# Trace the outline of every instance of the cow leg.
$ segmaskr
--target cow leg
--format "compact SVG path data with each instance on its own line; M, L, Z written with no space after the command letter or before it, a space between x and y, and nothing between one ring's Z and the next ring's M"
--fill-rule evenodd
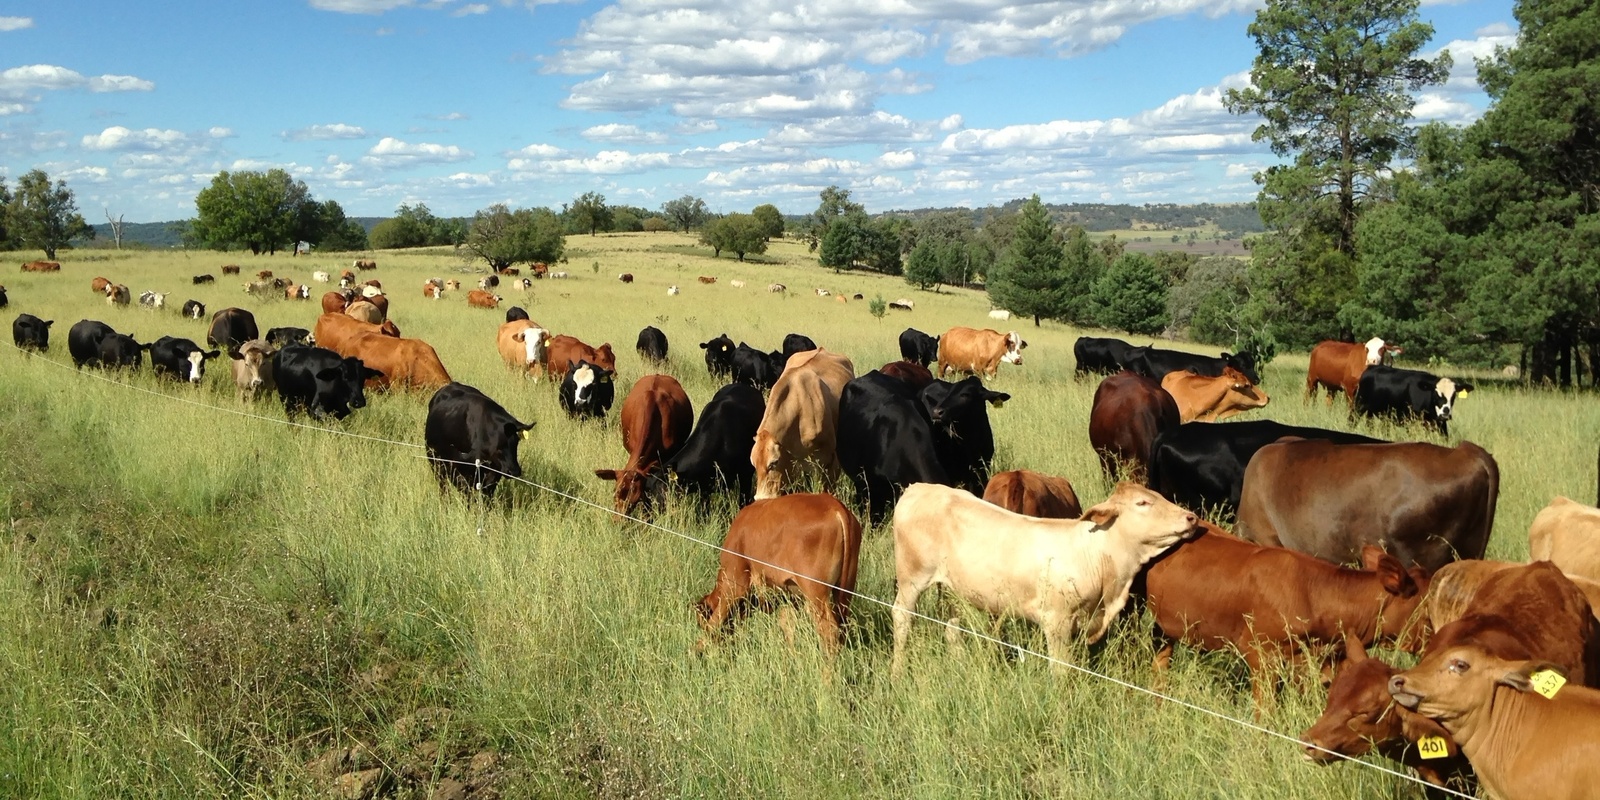
M836 617L830 590L814 582L808 582L804 589L807 608L812 616L825 653L830 657L835 656L840 649L841 629L840 619Z
M906 580L898 587L894 604L891 610L891 616L893 624L893 642L891 672L891 677L897 677L903 672L910 627L917 602L925 588L925 584L919 585L914 581Z
M1251 643L1242 650L1251 674L1252 695L1255 719L1260 720L1269 702L1275 699L1278 668L1282 662L1281 654L1273 644L1259 641Z
M1051 660L1052 671L1061 672L1066 669L1065 664L1071 661L1071 644L1077 629L1077 615L1068 610L1059 620L1046 615L1043 619L1046 642L1046 651Z

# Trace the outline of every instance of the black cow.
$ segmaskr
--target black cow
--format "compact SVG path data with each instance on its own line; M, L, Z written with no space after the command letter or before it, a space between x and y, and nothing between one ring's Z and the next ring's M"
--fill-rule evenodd
M500 405L472 386L453 382L440 388L430 399L425 425L425 444L435 472L442 485L453 484L462 491L478 490L487 498L491 499L502 476L521 477L522 471L518 456L519 443L536 423L521 423Z
M785 360L781 353L765 353L741 342L733 353L732 366L732 380L736 383L746 384L760 390L770 390L782 373Z
M210 283L213 283L215 280L214 276L209 274L198 275L192 277L192 282L194 285L198 285Z
M920 399L933 426L935 446L941 462L955 485L981 497L988 481L990 465L995 451L993 434L985 404L1000 407L1011 398L1009 394L987 390L976 375L954 383L937 380L920 390Z
M559 388L559 398L561 406L572 418L602 418L613 404L615 395L614 372L583 360L574 363L568 360L569 368Z
M636 350L645 362L662 363L667 360L669 347L666 335L659 329L653 326L647 326L640 331L636 343Z
M280 348L289 344L312 344L311 339L312 335L311 331L296 327L279 327L269 329L264 340L270 345Z
M1232 423L1194 422L1164 431L1156 440L1148 470L1148 485L1171 501L1197 512L1217 508L1232 514L1237 512L1246 466L1257 451L1284 436L1331 441L1338 444L1384 443L1378 439L1347 432L1287 425L1271 420L1252 420Z
M18 315L13 324L14 345L25 351L32 350L45 353L48 349L49 328L54 322L43 320L33 315L25 313Z
M498 287L500 283L498 275L490 274L479 280L479 285L481 289L493 289Z
M1386 416L1399 420L1420 418L1425 427L1433 428L1442 436L1448 436L1448 425L1456 399L1467 395L1474 387L1469 383L1441 377L1422 371L1375 365L1367 368L1361 375L1355 399L1355 408L1368 416Z
M206 351L191 340L164 335L149 346L152 371L159 375L170 375L173 379L198 384L203 378L206 361L217 358L220 354L219 350Z
M511 306L506 313L506 322L511 322L521 320L530 320L530 316L526 310L519 306Z
M273 371L278 391L284 403L286 413L292 416L298 412L307 412L316 420L331 414L336 419L345 419L353 410L365 407L364 386L367 379L383 377L383 372L365 367L359 358L341 356L332 350L304 345L290 345L276 352L273 357Z
M151 344L139 344L132 335L112 332L107 334L100 340L99 357L99 364L102 368L139 370L143 362L143 353L151 348Z
M1137 347L1119 339L1100 337L1079 337L1074 344L1074 354L1076 362L1075 377L1099 373L1112 374L1127 369L1132 369L1132 365L1150 351L1150 346Z
M245 342L260 338L259 330L254 317L249 311L235 307L229 307L214 313L207 335L207 345L231 351L236 349Z
M939 337L932 336L912 328L908 328L899 335L899 347L903 360L925 367L937 359Z
M699 345L705 352L705 361L708 371L713 377L726 378L732 374L733 358L735 343L724 333L719 336Z
M100 365L100 346L105 337L116 332L110 326L100 321L90 320L81 320L69 329L68 347L75 366L79 368Z
M782 355L786 364L788 358L797 353L819 349L814 341L807 336L796 333L790 333L785 336L782 345Z
M5 287L0 286L0 307L5 307L9 305L9 301L7 295Z
M183 305L181 309L181 315L185 318L193 319L197 320L205 317L206 311L205 305L197 300L189 299Z
M837 434L837 451L841 466L856 488L857 497L867 502L870 520L880 523L906 486L920 482L954 485L939 456L932 423L918 393L903 381L874 370L847 383L841 392Z
M750 457L751 444L766 410L761 391L744 384L734 383L722 387L704 407L691 435L680 451L666 461L664 473L652 472L647 479L647 487L658 499L670 485L696 496L703 502L722 488L737 488L739 505L746 505L754 499L754 469Z
M1222 376L1224 368L1230 366L1242 373L1254 384L1260 384L1255 355L1249 351L1233 354L1224 352L1219 358L1184 352L1158 349L1151 347L1123 367L1159 382L1170 372L1189 370L1200 376L1217 377Z

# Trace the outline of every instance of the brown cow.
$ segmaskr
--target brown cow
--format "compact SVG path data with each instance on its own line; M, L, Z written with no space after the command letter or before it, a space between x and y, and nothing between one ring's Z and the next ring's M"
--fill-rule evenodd
M1483 557L1495 516L1499 485L1499 470L1492 456L1473 443L1464 442L1452 449L1428 443L1348 444L1287 438L1259 449L1245 468L1236 531L1240 537L1263 544L1286 547L1337 563L1353 563L1364 544L1377 545L1396 555L1403 563L1420 565L1431 573L1454 559Z
M1178 407L1182 423L1197 421L1213 422L1228 418L1247 410L1265 407L1270 399L1265 391L1251 383L1245 375L1231 366L1225 366L1222 375L1218 377L1201 376L1186 370L1170 372L1161 381L1162 388L1172 395Z
M347 269L341 272L340 279L341 288L347 288L353 285L356 277L355 273Z
M1142 480L1152 456L1156 438L1164 431L1178 427L1181 423L1180 412L1174 399L1153 380L1131 372L1124 371L1105 377L1096 389L1091 410L1088 429L1091 446L1099 455L1104 472L1109 477L1115 477L1120 463L1136 481Z
M265 280L272 279L274 276L273 270L259 270L256 276L258 280Z
M321 306L324 313L341 313L346 309L349 304L350 300L349 296L339 291L331 291L324 293L321 299Z
M756 499L766 499L778 496L784 486L796 477L795 470L802 462L819 467L828 486L836 484L840 469L836 446L840 392L856 375L849 357L820 348L796 353L790 357L784 370L772 389L751 453L751 462L756 471Z
M92 290L95 294L104 296L106 287L111 285L111 281L103 277L95 277L91 282Z
M106 300L108 305L118 305L125 306L131 303L131 289L125 285L119 284L110 284L105 289Z
M615 371L615 355L610 343L604 343L598 348L593 348L572 336L558 335L548 339L546 347L545 372L553 380L559 381L568 372L570 364L584 360L608 370Z
M1600 623L1595 620L1587 594L1550 562L1542 561L1524 565L1507 565L1498 569L1475 570L1466 574L1477 579L1475 586L1455 587L1451 597L1430 598L1428 608L1435 632L1429 644L1430 652L1470 638L1493 649L1496 655L1509 658L1538 658L1559 663L1567 677L1575 683L1593 686L1600 683ZM1459 602L1460 595L1467 595L1465 603Z
M60 271L61 267L60 262L52 261L37 260L21 264L21 271L26 272L55 272Z
M906 361L893 361L886 364L878 370L881 374L901 380L911 387L914 391L918 391L935 381L932 372L922 365Z
M1003 334L990 329L979 330L966 327L953 327L938 338L938 362L935 376L943 379L949 370L991 378L996 376L999 363L1004 362L1020 366L1024 362L1020 351L1028 345L1015 331Z
M375 306L383 319L388 319L389 302L387 296L383 294L379 294L368 298L365 301Z
M1306 383L1305 399L1309 401L1314 397L1319 386L1326 387L1328 405L1332 403L1334 394L1342 390L1353 408L1360 377L1367 367L1383 363L1386 355L1403 352L1402 348L1387 345L1381 338L1374 338L1363 344L1358 344L1334 341L1322 341L1311 350Z
M386 318L381 309L375 304L367 300L356 300L348 305L344 310L344 314L358 320L376 325L384 322Z
M367 379L366 388L377 390L392 388L411 389L436 389L451 382L451 378L439 358L435 349L420 339L405 339L372 332L363 332L344 341L342 355L358 357L365 366L383 373Z
M551 338L549 332L531 320L515 320L501 324L497 334L497 348L505 363L525 375L533 377L537 383L546 370L546 354Z
M467 302L470 307L476 307L490 309L496 309L503 298L485 290L478 289L468 290L467 297Z
M447 279L444 283L445 290L450 292L459 291L461 288L460 280L456 279Z
M634 280L634 276L630 273L623 273L618 276L619 281L631 284Z
M712 276L699 276L697 279L700 284L714 284L717 282L717 278Z
M1081 504L1069 482L1064 478L1026 470L1014 470L999 473L990 478L983 495L984 500L1022 515L1043 518L1074 519L1082 515Z
M241 271L241 267L238 265L223 265L221 268L221 272L225 275L238 275Z
M813 618L825 650L831 654L837 652L856 580L862 530L859 520L838 500L829 494L794 494L754 502L737 513L725 538L714 588L696 604L706 631L714 636L730 632L736 620L753 604L770 599L761 595L779 592L801 596ZM706 645L703 638L696 648Z
M1567 575L1600 581L1600 509L1582 504L1559 495L1536 516L1528 531L1531 560L1548 560L1554 562Z
M423 297L433 299L439 299L444 292L443 282L438 279L427 279L423 286Z
M354 260L353 266L358 270L364 271L377 269L377 263L373 260L358 260Z
M655 374L643 377L634 384L622 406L620 421L624 447L630 455L626 464L621 470L605 469L595 470L595 477L616 482L614 506L619 513L628 514L645 499L645 485L648 474L679 451L693 430L693 411L688 397L679 382L671 376Z
M401 333L392 321L384 321L380 326L358 320L341 313L321 314L314 327L313 337L317 345L334 351L345 357L353 355L346 343L357 336L367 333L377 333L398 338Z
M238 389L239 402L251 401L271 392L275 385L273 366L274 349L263 340L253 339L229 350L229 355L232 360L232 374Z

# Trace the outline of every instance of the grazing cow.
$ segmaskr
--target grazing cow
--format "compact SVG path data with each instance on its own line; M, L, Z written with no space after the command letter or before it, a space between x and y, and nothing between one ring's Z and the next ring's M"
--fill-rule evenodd
M680 294L679 286L673 285L668 287L667 292L668 296L675 296Z
M206 308L204 304L196 300L191 299L186 301L181 308L181 315L185 318L198 320L205 317L206 313Z
M532 284L532 280L528 278L521 278L513 282L512 286L518 291L525 292L531 290Z
M275 276L272 270L260 270L256 275L258 280L266 280L271 279Z
M296 285L292 284L285 288L285 299L296 300L309 300L311 292L311 288L307 285L303 284Z
M506 313L506 322L512 322L520 320L529 320L530 317L527 311L519 306L511 306Z
M913 363L926 367L938 358L939 338L922 332L912 328L908 328L899 335L899 346L901 355L904 361Z
M312 274L312 280L315 282L327 283L331 281L331 275L326 271L314 271Z
M704 358L709 374L716 378L729 378L732 374L735 343L724 333L698 346L705 351Z
M442 283L439 279L431 278L424 282L422 289L423 297L436 300L441 298L444 292L444 288Z
M396 337L377 332L365 332L345 340L343 353L360 359L362 363L378 373L367 378L367 388L377 391L392 389L433 389L449 384L452 380L434 348L422 340Z
M786 293L787 288L784 284L778 283L773 283L768 285L768 293Z
M244 342L261 337L254 316L249 311L234 307L218 310L212 317L206 339L208 345L227 350L235 349Z
M356 337L366 333L375 333L396 338L400 337L400 331L392 321L386 321L379 325L363 322L343 314L325 314L318 317L311 339L319 346L331 350L344 356L355 355L349 344Z
M743 384L730 384L721 388L702 409L692 434L678 453L665 461L665 475L652 475L647 488L659 499L670 485L696 495L704 502L721 489L736 489L739 505L747 505L753 498L755 472L749 458L749 442L754 439L765 411L765 402L759 390Z
M1582 504L1559 495L1535 517L1529 529L1530 560L1550 560L1567 575L1580 577L1593 581L1600 581L1600 509Z
M354 284L356 278L355 273L347 269L340 272L340 281L339 279L340 288L348 288Z
M359 358L342 356L325 348L300 345L290 345L278 351L272 358L272 369L277 389L289 416L304 412L319 420L330 415L337 419L343 419L366 404L364 389L365 381L382 374L365 366Z
M1218 509L1231 514L1237 512L1247 464L1259 449L1287 436L1330 441L1342 444L1383 444L1382 440L1347 432L1286 425L1272 420L1253 420L1229 424L1192 423L1166 429L1155 441L1153 455L1148 467L1148 486L1176 503L1196 511Z
M1249 351L1234 354L1225 352L1219 357L1213 357L1179 351L1165 350L1149 347L1126 367L1133 371L1160 382L1168 373L1186 370L1202 376L1214 377L1221 376L1225 368L1231 367L1243 374L1253 384L1259 385L1261 381L1257 370L1256 355Z
M275 288L271 281L255 281L242 284L243 290L248 294L255 296L265 297Z
M894 510L894 527L897 594L892 612L894 631L892 673L903 671L912 614L922 593L933 584L944 586L967 602L992 615L1018 615L1042 627L1051 659L1067 660L1069 642L1080 635L1089 644L1099 641L1128 599L1130 587L1141 566L1195 531L1198 518L1139 485L1123 483L1102 503L1089 509L1079 520L1040 519L1016 514L955 488L919 483L908 488Z
M734 288L744 288L746 284L745 281L737 279L733 279L728 283Z
M347 316L357 320L371 324L380 324L385 321L386 317L381 309L376 304L366 300L357 300L347 305L343 312Z
M983 500L1023 516L1060 519L1076 519L1082 516L1081 504L1070 483L1064 478L1026 470L1013 470L995 474L989 481L982 495Z
M976 376L953 383L937 380L920 391L920 400L933 427L935 447L939 457L955 486L962 487L975 495L981 495L989 479L989 466L993 459L995 449L992 429L987 414L986 404L998 408L1011 398L1009 394L987 390Z
M13 337L15 346L25 351L31 351L44 352L48 351L49 328L53 325L53 320L45 321L31 314L22 313L13 322Z
M1015 331L1003 334L990 329L980 330L964 327L953 327L940 337L935 377L942 378L951 370L994 378L1001 362L1020 365L1024 362L1020 351L1028 345Z
M814 293L819 297L827 297L832 294L827 290L822 288L815 288Z
M105 337L114 333L114 329L102 322L93 320L81 320L69 329L68 348L75 367L100 366L100 346Z
M321 305L323 313L341 313L347 308L351 301L352 297L342 292L331 291L324 293L321 299Z
M105 335L100 343L99 364L102 368L113 369L127 368L137 371L142 367L143 353L151 348L150 344L140 344L131 335L112 332Z
M642 359L648 363L663 364L667 361L669 345L666 335L659 329L653 326L647 326L640 331L636 341L636 350Z
M900 298L889 302L888 307L892 309L910 311L914 309L914 302L907 298Z
M37 261L26 262L21 265L21 271L26 272L58 272L61 268L59 262L52 261L36 260Z
M1186 423L1195 421L1215 422L1252 409L1265 407L1271 401L1265 390L1253 385L1241 372L1227 366L1219 377L1200 376L1188 371L1172 372L1162 379L1162 388L1172 395L1179 409L1181 422Z
M1285 547L1339 563L1354 562L1363 544L1377 545L1396 555L1405 564L1417 564L1432 572L1454 559L1483 557L1494 519L1499 487L1499 472L1494 458L1477 445L1465 441L1453 449L1427 443L1341 444L1318 440L1288 440L1261 447L1246 467L1238 514L1237 535L1262 544Z
M1362 374L1358 383L1355 405L1357 410L1369 416L1385 416L1398 420L1421 419L1424 426L1433 428L1442 437L1448 437L1448 425L1456 398L1465 398L1474 387L1470 383L1439 377L1423 371L1380 366L1370 367Z
M369 281L360 285L359 289L361 298L370 300L384 294L381 285L376 281Z
M760 390L768 390L775 384L788 360L780 353L765 353L741 342L733 353L732 382L749 385Z
M460 281L456 279L447 279L444 283L445 290L451 292L459 291L461 287Z
M848 298L843 294L836 294L835 297L835 301L841 304L845 304L848 303Z
M618 277L619 281L626 284L631 284L634 280L634 276L630 273L621 273Z
M601 419L614 403L614 373L581 359L576 363L571 363L559 387L559 400L562 407L572 418L579 419L588 418Z
M478 289L474 289L467 292L467 302L470 307L476 307L490 309L496 309L503 298L490 292Z
M648 500L645 491L647 476L663 462L672 458L682 447L692 432L693 410L688 397L675 377L657 374L643 377L636 382L625 399L620 416L623 443L630 456L621 470L607 469L594 470L596 477L615 482L614 507L620 514L629 514L639 504Z
M1074 354L1076 362L1074 378L1093 373L1111 374L1125 370L1132 371L1134 364L1144 357L1150 347L1136 347L1124 341L1113 338L1091 337L1079 337L1074 344Z
M103 277L94 277L91 282L91 286L93 293L104 296L107 288L113 282Z
M852 299L856 300L860 300L864 299L864 295L860 293L855 293L857 294L852 295Z
M1124 371L1105 377L1096 389L1091 410L1088 429L1091 446L1099 455L1104 473L1114 478L1120 465L1136 480L1143 480L1158 436L1180 426L1181 418L1176 402L1156 381L1129 371Z
M535 278L543 278L549 276L549 265L542 262L534 262L531 266L532 272Z
M843 387L839 397L837 449L839 464L855 486L857 499L866 503L870 520L875 524L882 521L905 487L918 483L956 485L939 459L932 423L917 391L903 381L873 371L850 381Z
M479 289L486 290L497 288L500 283L499 277L492 274L480 278L477 285Z
M193 275L192 282L195 285L215 283L215 277L210 274Z
M719 556L719 569L712 590L696 604L704 628L711 637L726 634L751 605L768 605L773 593L799 595L815 623L824 651L831 655L838 652L857 575L862 529L859 520L835 498L826 494L798 494L754 502L735 515Z
M206 361L216 358L221 354L219 350L206 351L191 340L164 335L149 346L152 371L158 375L166 374L179 381L198 384L203 378Z
M700 284L715 284L717 281L717 277L703 276L699 276L697 279Z
M297 327L276 327L268 330L265 337L266 343L276 348L280 348L289 344L312 344L312 332L306 329Z
M569 277L569 273L566 271L554 271L547 274L550 279L565 279Z
M988 312L988 317L995 320L1004 321L1011 319L1011 313L1009 310L999 309L994 309Z
M126 285L118 284L113 284L106 287L105 293L107 304L109 305L128 306L131 302L131 290Z
M264 341L259 339L246 342L239 346L228 351L231 361L232 373L240 402L253 401L264 393L275 390L275 382L273 372L273 356L276 351Z
M503 407L474 387L451 381L438 389L430 398L424 432L428 457L441 486L454 485L463 492L478 491L487 499L492 498L502 477L518 478L522 475L518 451L519 445L536 423L521 423Z
M500 327L497 334L497 348L503 360L508 366L537 381L541 378L545 370L547 359L547 347L550 340L550 333L525 317L521 319L509 320Z
M1353 408L1360 378L1368 367L1383 364L1389 354L1402 352L1401 348L1388 345L1380 338L1376 337L1361 345L1330 340L1320 342L1311 351L1306 381L1305 399L1310 402L1319 387L1326 387L1327 403L1331 406L1335 392L1343 391Z
M788 359L797 353L819 349L817 345L810 337L796 333L789 333L784 337L781 350L785 365Z
M520 275L520 269L513 267L503 267L496 270L497 274L502 276L513 277Z
M751 462L755 468L757 481L756 498L763 499L777 496L784 486L796 479L799 465L809 463L820 468L828 486L835 484L840 468L836 450L836 435L840 392L854 377L854 367L848 357L821 349L795 355L773 388L751 452Z
M6 292L6 288L2 285L0 285L0 307L5 307L9 305L9 301Z
M546 348L546 371L549 376L559 379L565 376L570 364L585 360L614 373L616 369L616 359L610 343L605 343L596 349L571 336L559 335L549 339Z
M238 265L233 265L222 265L220 269L224 275L238 275L241 271L241 267Z
M884 375L901 381L918 391L932 383L935 379L930 371L926 367L907 361L891 361L880 367L878 371Z
M361 271L374 270L377 268L377 263L373 260L358 260L353 261L354 268Z
M1407 569L1395 557L1373 550L1373 570L1345 568L1295 551L1259 545L1209 530L1151 563L1145 573L1144 590L1162 645L1156 657L1156 668L1165 670L1177 641L1205 651L1236 649L1245 659L1251 673L1253 694L1258 710L1267 699L1277 678L1276 665L1296 659L1300 646L1336 643L1351 636L1365 644L1400 638L1403 633L1420 633L1420 619L1415 627L1411 622L1427 591L1427 572ZM1417 636L1404 640L1401 645L1415 648Z

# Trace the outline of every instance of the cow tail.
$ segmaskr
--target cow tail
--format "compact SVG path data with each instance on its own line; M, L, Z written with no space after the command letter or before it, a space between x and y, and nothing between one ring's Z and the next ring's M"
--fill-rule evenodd
M849 511L841 503L836 510L840 538L842 559L838 582L838 587L834 591L836 607L840 610L838 622L842 626L845 622L845 612L850 597L854 592L858 569L860 545L862 539L860 521Z

